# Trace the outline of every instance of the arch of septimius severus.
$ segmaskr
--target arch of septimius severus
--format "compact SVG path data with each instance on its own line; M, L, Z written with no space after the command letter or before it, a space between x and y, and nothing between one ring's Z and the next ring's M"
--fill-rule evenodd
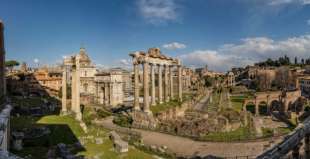
M150 48L147 53L141 51L135 52L129 55L133 57L134 75L134 110L142 110L147 113L151 114L150 108L150 104L155 105L159 103L167 102L172 99L176 99L175 96L174 87L173 72L174 68L177 68L177 81L176 81L178 85L177 90L177 99L181 101L182 99L182 70L181 63L179 59L174 59L166 56L162 54L159 48ZM140 98L139 73L139 67L140 63L143 67L143 91L144 95L142 108L140 107L139 96ZM155 71L157 71L158 79L158 96L156 99L155 78ZM149 97L149 91L151 93L151 101ZM150 90L149 84L151 84L151 91Z

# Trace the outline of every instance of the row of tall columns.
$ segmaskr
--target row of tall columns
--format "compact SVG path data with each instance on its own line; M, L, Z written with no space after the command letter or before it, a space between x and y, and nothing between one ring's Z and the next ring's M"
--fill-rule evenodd
M164 94L164 101L167 102L170 100L175 98L174 93L174 86L173 75L172 66L166 65L162 65L152 64L145 62L143 64L143 90L144 94L143 103L143 111L149 113L151 113L150 109L150 105L156 105L156 96L155 75L155 70L157 65L158 67L158 103L163 103L163 92ZM140 110L139 97L140 86L139 85L139 66L138 64L134 64L134 109L136 110ZM178 96L179 100L182 100L182 70L180 66L178 66ZM150 102L149 95L149 90L150 88L149 83L151 83L151 100ZM164 66L164 81L163 83L162 76L162 70ZM162 87L164 84L164 93ZM149 75L149 70L151 71L150 76ZM148 78L151 77L150 79Z

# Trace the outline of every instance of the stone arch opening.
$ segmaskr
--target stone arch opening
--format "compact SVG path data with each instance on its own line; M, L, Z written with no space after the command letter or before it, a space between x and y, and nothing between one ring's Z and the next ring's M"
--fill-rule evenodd
M261 101L258 105L258 111L259 115L267 116L268 114L268 106L267 102L263 101Z
M251 112L253 114L255 114L255 103L253 102L247 102L246 104L245 102L245 107L246 111Z
M293 108L295 108L291 111L297 112L297 113L305 111L305 107L306 99L301 97L302 98L298 98L293 104Z
M270 105L270 111L281 111L281 105L282 105L280 101L276 100L273 100Z
M86 94L88 91L88 83L84 83L83 85L83 89Z

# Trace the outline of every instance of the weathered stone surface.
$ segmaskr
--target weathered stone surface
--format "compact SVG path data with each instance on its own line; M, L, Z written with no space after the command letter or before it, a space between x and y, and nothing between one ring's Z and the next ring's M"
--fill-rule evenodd
M12 147L13 145L13 149L19 151L23 149L23 143L24 133L22 132L12 132L13 143Z
M103 139L101 138L97 138L96 137L95 142L97 145L103 144Z
M139 128L150 129L155 129L157 125L157 123L154 117L152 116L154 115L148 115L150 114L140 111L134 111L132 115L133 121L133 127Z

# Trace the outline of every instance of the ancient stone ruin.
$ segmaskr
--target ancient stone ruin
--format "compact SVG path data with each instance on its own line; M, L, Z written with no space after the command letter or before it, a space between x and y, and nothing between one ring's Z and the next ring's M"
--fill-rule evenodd
M130 54L133 59L134 71L134 110L141 110L147 114L151 114L150 108L150 104L155 105L159 103L167 102L172 99L176 99L174 91L173 70L174 67L177 67L178 81L177 80L178 86L177 99L181 101L182 99L182 69L180 60L171 58L166 56L162 54L159 48L150 48L147 53L140 51ZM141 63L143 66L143 92L144 94L143 105L144 106L140 107L139 96L140 87L139 82L139 66ZM157 72L158 78L158 96L156 99L155 78L155 71ZM151 83L151 99L150 101L149 94L149 83ZM149 78L149 71L151 71L151 78ZM164 71L164 76L162 74ZM164 77L164 81L162 78Z

